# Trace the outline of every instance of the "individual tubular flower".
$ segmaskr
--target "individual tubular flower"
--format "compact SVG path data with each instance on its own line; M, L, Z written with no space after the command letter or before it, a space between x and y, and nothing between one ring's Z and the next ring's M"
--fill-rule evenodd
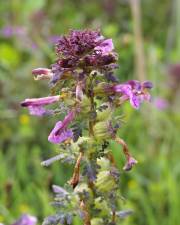
M128 100L129 98L130 103L135 109L139 109L140 105L144 100L149 101L151 97L148 91L148 89L151 89L152 87L152 83L148 81L141 83L140 82L135 80L131 80L126 83L122 84L117 84L110 87L105 87L107 88L114 93L118 93L121 94L120 101L123 102Z
M26 107L28 108L31 115L41 116L51 114L52 112L52 110L47 110L43 107L50 104L52 104L59 101L59 95L55 95L57 96L51 96L40 98L25 99L22 103L21 101L21 105L22 107Z
M34 74L34 79L37 80L39 80L48 79L48 80L52 78L53 73L51 72L53 71L47 68L38 68L33 70L32 71L33 76Z
M49 135L48 139L49 141L50 142L55 143L57 144L62 142L68 139L73 137L73 133L71 129L67 129L68 125L72 122L75 116L75 111L70 111L66 117L65 117L63 121L58 121L53 129Z

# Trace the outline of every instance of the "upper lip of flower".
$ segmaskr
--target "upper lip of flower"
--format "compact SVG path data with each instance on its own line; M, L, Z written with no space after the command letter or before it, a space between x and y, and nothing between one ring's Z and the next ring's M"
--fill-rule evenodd
M38 75L42 74L47 75L51 72L51 70L47 68L35 68L37 69L33 69L32 72L33 75Z
M66 129L70 122L74 119L75 115L75 112L74 111L70 111L66 117L64 119L61 126L59 128L55 133L55 135L56 135L60 134L62 130Z
M107 40L103 40L103 41L98 44L100 45L97 45L94 49L94 50L99 51L104 55L104 54L108 54L109 53L114 49L114 45L113 44L112 39L105 39Z
M51 104L57 102L59 99L59 95L55 95L57 96L51 96L39 98L25 99L22 103L21 101L21 105L22 107L35 106L41 106Z

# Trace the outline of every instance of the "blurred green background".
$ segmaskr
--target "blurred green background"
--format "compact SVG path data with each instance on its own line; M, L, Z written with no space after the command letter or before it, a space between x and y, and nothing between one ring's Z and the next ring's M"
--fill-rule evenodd
M10 224L22 214L27 213L37 216L40 225L44 217L54 212L50 203L52 199L51 184L63 185L70 178L71 172L68 165L56 162L48 168L44 168L40 165L41 161L55 155L54 146L47 142L47 137L57 118L38 118L29 116L27 110L20 108L19 102L27 98L45 96L49 94L47 82L35 82L32 77L31 70L37 67L48 67L55 61L54 44L58 35L66 33L71 29L97 28L101 30L104 36L113 38L116 49L119 54L119 61L120 67L116 74L122 82L129 79L142 79L151 80L154 85L152 102L143 104L140 110L136 111L128 104L124 107L125 123L118 134L128 143L131 150L139 162L131 173L121 173L121 192L126 201L122 203L122 208L133 209L135 214L119 223L125 225L176 225L180 224L180 153L179 149L180 143L179 133L180 129L180 117L178 107L178 99L180 95L180 0L165 0L161 1L151 0L90 0L1 0L0 5L0 134L0 223ZM120 170L124 163L124 159L118 146L113 141L111 145Z

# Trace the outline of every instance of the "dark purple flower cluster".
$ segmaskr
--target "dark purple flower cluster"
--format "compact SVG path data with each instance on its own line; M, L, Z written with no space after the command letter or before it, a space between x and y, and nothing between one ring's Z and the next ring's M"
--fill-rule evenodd
M56 46L56 51L59 56L66 57L79 57L86 54L87 53L91 52L102 40L102 38L100 34L100 32L87 30L83 31L76 30L72 30L68 36L61 36Z
M113 51L114 47L113 44L112 39L106 39L102 36L98 33L100 32L87 30L83 31L76 30L70 32L68 36L62 36L59 40L56 45L57 60L55 64L52 65L52 69L53 75L51 84L55 84L59 79L67 78L68 71L74 72L69 78L75 77L77 79L83 79L81 78L87 75L91 67L98 70L102 70L108 67L110 69L115 67L115 63L117 60L117 55ZM77 72L78 69L81 70L81 74Z

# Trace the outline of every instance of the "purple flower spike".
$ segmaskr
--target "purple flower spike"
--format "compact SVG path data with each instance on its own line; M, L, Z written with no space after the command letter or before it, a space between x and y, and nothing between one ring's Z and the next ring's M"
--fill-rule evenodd
M131 156L129 157L127 162L123 168L123 170L128 171L130 171L135 164L137 164L137 160L136 160Z
M50 142L57 144L62 142L68 139L73 137L73 133L72 130L68 129L67 130L67 125L68 127L69 123L71 123L75 116L75 112L73 111L71 111L64 119L63 121L58 121L53 129L49 135L48 140Z
M41 116L49 114L53 113L52 112L52 110L46 110L43 106L51 104L56 102L59 101L59 95L55 96L51 96L42 98L35 98L29 99L25 99L25 101L21 102L21 106L24 107L28 107L29 111L31 115Z
M36 217L25 214L21 216L19 220L18 220L14 223L11 225L36 225L37 221L37 218Z
M53 75L52 71L50 69L44 68L39 68L32 70L32 72L33 76L34 74L34 79L37 80L47 79L51 79Z
M95 50L101 51L103 55L106 54L110 52L114 49L114 45L113 44L112 39L109 39L105 40L98 45L100 46L95 47Z

